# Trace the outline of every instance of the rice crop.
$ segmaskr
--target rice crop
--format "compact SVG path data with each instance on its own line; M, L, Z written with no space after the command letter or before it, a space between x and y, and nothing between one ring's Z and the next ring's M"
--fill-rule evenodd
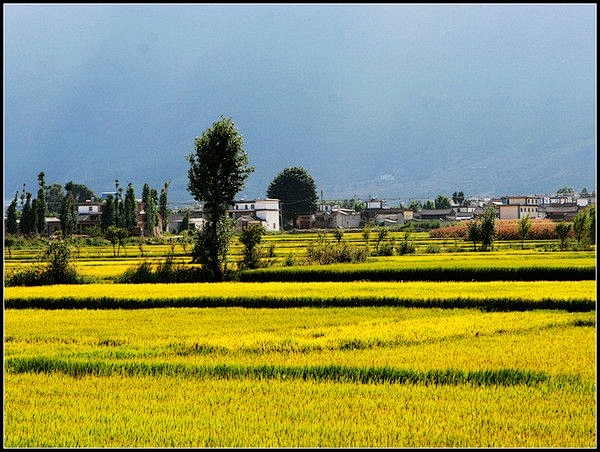
M12 447L594 447L596 431L592 392L550 388L546 386L441 386L315 382L292 380L224 380L176 378L160 376L110 377L85 376L74 378L59 374L8 374L5 382L8 388L5 400L5 446Z
M595 383L595 312L571 313L563 311L487 312L465 309L448 310L382 307L336 308L247 309L241 308L121 310L5 310L5 446L18 447L594 447L596 436Z
M264 283L242 283L238 282L162 284L88 284L83 291L72 285L60 285L40 287L5 287L5 308L83 309L110 309L121 308L136 309L156 307L198 307L241 306L245 307L350 306L388 305L421 307L474 308L493 310L561 309L574 310L595 310L595 281L571 281L501 282L369 282L365 281L348 283L332 282L289 283L276 282Z
M422 370L437 368L451 368L476 371L488 369L519 368L556 375L577 374L589 378L594 371L595 312L571 313L560 311L499 312L484 313L466 309L452 310L380 307L361 308L292 308L284 310L231 308L207 308L89 311L7 310L5 314L5 357L30 359L39 357L81 360L166 362L184 365L226 364L255 365L325 365L408 368Z

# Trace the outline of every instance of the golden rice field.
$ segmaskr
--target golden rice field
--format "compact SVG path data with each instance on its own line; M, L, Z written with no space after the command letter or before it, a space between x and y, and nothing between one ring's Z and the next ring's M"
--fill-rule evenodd
M302 298L320 300L352 298L374 300L389 298L420 299L476 298L481 299L517 298L531 300L541 300L546 298L595 300L596 292L596 282L592 280L585 281L544 281L524 282L520 281L464 282L372 282L368 281L350 282L278 282L256 283L233 282L211 283L149 284L110 284L63 285L22 287L5 287L4 292L5 300L36 298L53 299L57 300L67 297L73 299L124 299L153 300L186 298L197 299L209 298L220 299L235 299L241 297L258 299L269 298L281 300Z
M513 250L508 251L456 253L423 254L383 257L371 257L365 263L349 264L313 265L309 267L313 272L324 268L331 272L353 270L400 269L429 269L433 268L452 269L479 268L531 268L594 267L596 262L595 251L563 252L545 252L530 250ZM122 275L127 270L135 267L144 262L150 262L157 265L165 261L165 254L157 251L154 255L121 257L117 258L110 256L79 258L74 258L74 264L79 274L100 282L112 282L112 278ZM5 274L15 271L26 266L36 265L29 260L25 260L14 257L5 261ZM190 265L190 255L175 254L174 263ZM232 254L229 265L235 267L237 258ZM302 255L302 251L298 250L298 255ZM276 268L282 264L276 262Z
M597 444L597 384L596 281L382 282L242 282L166 284L115 284L111 279L144 261L159 263L173 250L177 262L190 262L180 246L147 245L143 251L128 245L126 256L112 257L112 247L80 247L75 263L78 272L97 282L92 284L4 288L4 447L274 447L405 448L454 447L543 448L594 448ZM366 263L338 265L340 273L355 268L595 268L595 252L545 252L541 248L509 249L498 244L496 252L449 252L370 258ZM290 253L301 256L313 234L265 236L265 244L275 243L276 266ZM14 250L9 259L5 249L5 274L35 261L36 250ZM432 243L422 234L413 234L420 250ZM240 246L236 243L229 258L232 266L239 257ZM361 233L347 233L344 238L361 244ZM443 247L456 248L458 241L438 241ZM30 309L26 304L34 301L44 308Z
M12 447L594 447L596 439L595 312L541 311L490 313L467 309L448 310L382 307L357 308L300 308L278 309L209 308L129 310L9 310L5 311L5 446ZM407 370L418 376L416 382L402 383L384 379L362 382L352 378L358 371ZM464 373L496 372L500 377L494 384L473 380L433 383L423 376L434 370L461 377ZM295 369L317 369L308 377L300 377ZM232 368L251 372L244 374L231 373ZM94 364L101 372L85 370Z

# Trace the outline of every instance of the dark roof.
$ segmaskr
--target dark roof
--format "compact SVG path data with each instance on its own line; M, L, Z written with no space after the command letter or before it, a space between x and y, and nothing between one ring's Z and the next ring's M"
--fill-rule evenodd
M577 212L579 209L577 205L546 205L548 206L543 206L539 208L540 211L548 213L568 213Z

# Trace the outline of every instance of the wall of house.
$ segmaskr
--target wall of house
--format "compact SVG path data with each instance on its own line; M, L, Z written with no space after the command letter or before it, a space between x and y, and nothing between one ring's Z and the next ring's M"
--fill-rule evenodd
M261 219L266 223L265 228L266 226L267 231L280 231L280 219L279 210L257 210L255 213L256 217Z
M361 218L360 214L335 214L335 210L332 215L331 222L331 226L335 228L335 227L346 228L358 228L360 225Z
M533 219L534 218L538 218L538 210L537 206L534 206L528 205L526 206L519 206L519 219L523 218L528 215Z
M78 210L78 214L84 215L91 214L100 214L102 211L102 206L98 204L82 204L84 205L79 205L77 206Z
M520 206L516 205L501 205L503 206L499 206L499 219L502 220L519 219L519 210Z

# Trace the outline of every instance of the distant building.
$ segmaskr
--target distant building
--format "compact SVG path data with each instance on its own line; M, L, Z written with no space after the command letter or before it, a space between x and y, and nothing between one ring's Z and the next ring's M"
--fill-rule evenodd
M256 223L260 223L265 227L267 231L280 231L280 214L279 199L264 198L262 199L235 201L233 208L228 211L231 218L237 219L242 227L247 224Z

